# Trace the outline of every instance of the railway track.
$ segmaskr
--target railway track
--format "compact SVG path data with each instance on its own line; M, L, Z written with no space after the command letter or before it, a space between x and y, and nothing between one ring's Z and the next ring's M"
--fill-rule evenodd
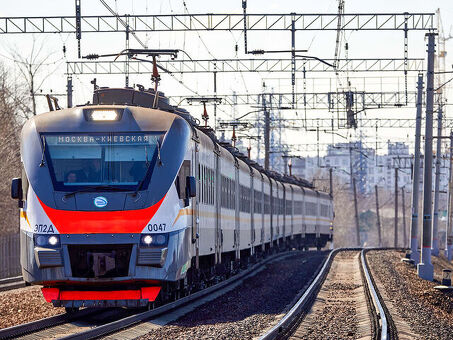
M141 327L143 322L155 319L163 315L168 319L170 315L177 318L192 310L196 307L213 299L233 289L247 279L255 275L266 267L265 265L294 255L294 252L285 252L271 256L230 278L217 284L175 301L145 312L139 312L123 309L84 309L72 314L64 314L0 330L0 339L16 338L21 339L91 339L121 331L119 336L109 335L109 339L125 339L129 337L127 328L134 325L141 324L129 331L136 337L137 333L136 328ZM146 334L146 325L143 333Z
M16 276L18 277L13 277L2 279L0 279L0 291L5 291L20 288L25 287L25 283L23 280L22 276Z
M386 340L398 339L397 333L391 316L381 298L368 268L366 257L367 250L353 249L338 249L331 252L316 278L300 298L279 322L262 336L260 340L281 339L329 339L329 333L333 338L368 338Z

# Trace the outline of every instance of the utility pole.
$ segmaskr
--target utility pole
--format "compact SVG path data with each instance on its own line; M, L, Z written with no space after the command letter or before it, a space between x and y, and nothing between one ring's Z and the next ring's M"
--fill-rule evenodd
M378 246L381 247L382 247L382 238L381 225L379 209L379 204L378 191L378 187L379 186L375 185L375 192L376 200L375 198L376 204L376 210L377 220L378 238Z
M406 227L405 204L405 188L403 187L401 188L402 196L402 200L401 204L402 208L402 214L403 232L403 248L407 247L407 232Z
M352 152L352 147L350 143L349 145L349 149L350 171L350 175L351 189L353 193L354 203L355 220L356 228L356 236L357 246L359 247L361 246L360 237L359 219L358 212L357 194L356 185L356 180L353 173Z
M354 204L355 214L356 230L356 234L357 246L359 247L361 246L360 237L359 220L358 213L357 194L356 185L356 181L354 177L352 178L353 182L353 186Z
M80 60L81 56L81 39L82 35L81 24L81 0L75 0L75 4L76 24L76 28L75 26L76 32L76 36L78 47L78 57Z
M415 265L419 263L420 257L418 249L418 221L419 201L420 167L420 150L421 128L422 110L423 88L423 74L418 74L417 93L416 119L415 136L415 155L413 167L412 192L412 196L411 209L412 213L411 226L411 231L410 258Z
M72 76L68 76L67 79L67 107L70 108L73 106L73 99L72 101L73 93Z
M453 180L452 175L453 171L452 166L453 168L453 159L452 155L453 147L453 131L450 131L450 143L449 158L450 162L449 177L448 203L447 227L446 234L446 254L445 254L449 261L451 261L453 256L453 234L452 230L453 218Z
M296 74L296 65L295 34L296 30L295 29L295 22L296 22L294 13L291 14L292 19L291 26L291 71L292 93L292 106L290 107L294 108L295 106L295 96Z
M264 133L265 153L264 166L265 170L269 170L269 162L270 142L270 113L266 106L266 99L264 93L262 96L262 101L265 119Z
M438 218L439 196L440 173L441 159L441 146L442 124L442 105L440 102L438 107L437 140L436 157L435 180L434 202L433 215L432 238L432 255L437 256L439 255L438 228Z
M431 32L426 34L428 38L428 51L427 82L426 107L425 141L424 164L424 184L423 217L422 242L422 249L420 262L417 266L417 274L423 279L433 281L433 266L431 262L431 247L432 197L432 158L433 122L434 80L434 67L435 45L435 39L436 33Z
M242 0L243 16L244 27L243 31L244 35L244 53L247 54L248 54L247 43L247 2L246 0Z
M349 159L350 175L351 190L353 190L353 177L354 179L353 171L352 154L352 147L350 143L349 146Z
M329 170L329 193L332 198L333 195L333 168L330 167Z
M394 201L395 205L394 210L394 247L397 248L398 244L398 171L399 169L395 167L394 172L395 170L395 180L394 178L395 186L395 191L394 193L395 197Z
M214 95L215 100L217 98L217 71L214 71L213 74ZM213 127L215 132L217 129L217 100L214 101L214 122Z

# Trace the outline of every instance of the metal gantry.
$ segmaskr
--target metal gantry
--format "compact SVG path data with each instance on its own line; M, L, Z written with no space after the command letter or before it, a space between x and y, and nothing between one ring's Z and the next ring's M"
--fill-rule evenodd
M81 15L80 10L77 16L66 16L8 17L0 17L0 34L47 33L69 33L118 32L126 33L129 29L122 25L121 21L127 22L130 31L141 32L192 31L244 31L244 27L247 31L284 31L291 30L291 24L295 23L294 30L313 31L337 31L337 14L303 14L299 13L279 14L185 14L157 15ZM343 14L344 21L340 29L346 31L369 30L414 30L425 31L434 29L434 13L362 13L358 14Z
M283 58L237 58L235 59L208 59L192 60L188 59L184 60L159 60L158 63L161 68L171 73L209 73L218 72L225 73L254 72L285 73L293 72L291 59ZM338 59L337 69L334 69L322 62L313 59L305 60L302 58L295 58L298 62L294 72L399 72L404 70L405 62L404 58L375 58L353 59ZM126 64L129 63L129 74L148 74L152 73L152 62L136 61L132 60L128 62L121 60L112 61L100 60L81 61L73 61L67 62L66 73L70 75L73 74L81 75L104 74L124 74L126 71ZM424 60L420 58L409 58L407 66L408 72L419 72L424 70ZM333 59L322 59L330 63L334 61Z
M337 118L339 117L331 118L289 118L282 118L280 123L284 124L284 128L311 129L316 129L318 128L322 131L334 128L346 126L347 122L347 118ZM397 129L406 128L415 128L416 124L416 119L410 118L394 118L383 117L379 118L367 118L358 120L358 128L393 128ZM453 118L443 118L443 126L447 128L453 128ZM422 125L424 128L424 121ZM250 121L249 119L244 121Z
M295 101L297 105L294 109L320 109L333 111L346 110L348 94L352 93L354 97L353 105L356 111L361 111L368 109L390 107L400 107L406 105L405 96L405 91L385 92L345 91L340 91L338 92L297 93L295 93ZM261 99L263 95L270 95L280 103L284 108L290 108L293 100L292 93L262 93L260 94L217 94L217 98L222 98L222 104L229 105L243 105L254 106L261 105ZM170 96L171 103L182 105L188 96ZM416 92L408 92L408 104L416 104ZM202 94L201 97L209 97L209 95Z

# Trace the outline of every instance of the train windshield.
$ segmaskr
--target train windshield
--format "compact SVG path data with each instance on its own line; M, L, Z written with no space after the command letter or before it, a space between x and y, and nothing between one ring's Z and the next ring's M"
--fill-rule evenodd
M158 153L163 133L101 133L97 134L44 134L45 150L48 161L50 173L56 190L67 191L79 190L91 186L112 186L120 188L134 190L139 186L144 189L154 167Z

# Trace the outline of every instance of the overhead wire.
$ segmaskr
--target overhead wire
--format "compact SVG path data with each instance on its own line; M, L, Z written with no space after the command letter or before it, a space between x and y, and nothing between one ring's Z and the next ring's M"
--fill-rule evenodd
M198 37L208 53L213 59L217 59L216 58L211 52L198 31L196 31ZM183 2L184 9L186 13L186 14L190 15L190 13L187 6L186 1L186 0L181 1ZM194 27L195 29L195 24Z
M216 59L217 59L211 51L198 31L196 31L198 37L203 46L211 58ZM190 15L186 0L182 1L184 9L185 13L189 15ZM231 118L233 118L233 115L228 113L220 108L218 106L217 109ZM247 93L248 93L248 89L243 75L241 71L241 77ZM184 35L183 50L185 50L185 33ZM184 86L187 88L185 84ZM194 92L193 90L190 91ZM195 29L195 24L194 27Z

